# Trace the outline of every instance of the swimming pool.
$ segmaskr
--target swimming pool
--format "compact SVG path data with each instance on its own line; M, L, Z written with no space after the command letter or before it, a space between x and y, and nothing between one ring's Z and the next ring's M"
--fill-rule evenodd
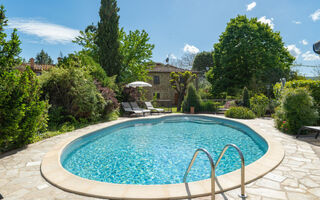
M268 145L265 140L246 125L233 121L223 119L204 116L183 116L171 116L152 119L142 119L130 121L114 125L94 132L81 137L75 140L66 146L63 151L60 158L61 165L69 172L80 177L101 182L120 184L154 185L182 183L184 173L193 155L194 151L198 148L204 148L208 150L215 161L226 144L232 143L238 146L244 155L246 165L250 164L262 157L268 151ZM210 165L207 158L200 153L188 177L188 182L201 180L210 178ZM234 149L229 149L221 161L216 171L217 176L231 172L240 168L240 159L237 153Z

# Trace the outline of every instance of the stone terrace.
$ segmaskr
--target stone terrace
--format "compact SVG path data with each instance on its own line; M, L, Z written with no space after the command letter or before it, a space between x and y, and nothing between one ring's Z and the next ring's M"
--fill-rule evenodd
M274 200L278 199L291 200L313 200L320 199L320 162L319 158L320 152L320 140L310 139L312 138L298 140L291 136L281 133L274 128L272 119L257 119L253 120L242 120L260 127L260 129L282 143L285 151L285 157L281 164L275 169L263 177L245 186L248 199L261 200ZM10 152L0 157L0 193L5 200L15 200L19 199L28 200L58 200L97 199L66 192L55 187L44 180L40 173L40 166L43 156L53 148L53 146L61 142L67 138L89 130L95 127L101 127L105 124L98 124L61 135L30 145L26 148L15 152ZM235 189L224 193L215 195L217 200L226 200L239 199L240 189ZM198 199L205 200L209 200L211 197L203 197Z

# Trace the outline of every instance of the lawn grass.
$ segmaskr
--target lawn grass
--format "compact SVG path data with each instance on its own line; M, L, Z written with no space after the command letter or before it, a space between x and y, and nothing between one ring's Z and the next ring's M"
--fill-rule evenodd
M172 113L181 113L181 111L177 111L177 107L171 107ZM164 107L159 107L165 110L166 111L168 111L169 110L170 112L170 108Z

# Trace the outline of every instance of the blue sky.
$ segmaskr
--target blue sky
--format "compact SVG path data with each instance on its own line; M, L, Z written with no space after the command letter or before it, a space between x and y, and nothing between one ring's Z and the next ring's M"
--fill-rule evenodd
M168 54L178 58L185 52L210 51L218 40L220 35L225 29L227 22L239 14L249 17L257 17L261 21L272 26L274 31L279 31L286 45L292 54L297 58L296 62L308 65L320 65L320 57L313 53L312 44L320 39L320 0L303 1L299 0L270 0L266 1L258 0L253 1L243 0L160 0L117 0L120 8L120 26L127 30L144 29L148 32L152 42L155 46L152 60L163 63ZM7 10L6 14L9 19L9 28L17 28L22 44L22 57L28 59L35 56L43 48L55 61L61 51L63 55L82 49L70 41L77 35L79 30L84 30L86 26L92 23L96 24L99 19L98 13L100 5L100 0L4 0L0 0ZM301 69L302 74L313 75L314 68Z

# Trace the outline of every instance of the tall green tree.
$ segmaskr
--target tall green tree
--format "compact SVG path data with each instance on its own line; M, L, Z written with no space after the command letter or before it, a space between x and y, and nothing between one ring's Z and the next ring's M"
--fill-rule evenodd
M216 95L222 92L227 92L230 94L234 94L246 86L249 89L254 91L265 90L267 84L273 84L283 77L288 78L290 73L290 66L293 62L295 58L291 55L285 47L279 32L274 32L268 24L258 22L257 18L253 18L249 19L245 16L237 16L228 23L225 31L220 35L219 42L214 45L214 67L210 69L207 75L209 82L211 82L213 91Z
M35 63L37 64L48 65L53 64L53 61L51 57L42 49L41 52L36 55L35 59Z
M122 68L120 76L121 81L123 82L142 81L146 81L148 78L148 73L152 66L151 62L152 52L154 48L154 44L150 44L149 41L150 39L147 32L145 30L139 31L140 30L133 31L129 31L129 34L126 34L122 28L121 33L121 41L120 52L123 58L122 61Z
M184 71L186 72L171 72L170 77L170 83L173 89L177 92L178 98L177 107L177 111L180 111L182 102L186 93L186 90L190 82L194 80L196 77L196 75L189 71Z
M6 36L4 32L4 28L7 24L4 7L0 5L0 152L5 151L22 146L32 141L35 136L46 128L47 120L47 102L40 100L40 89L38 79L33 71L28 66L24 72L20 72L14 69L20 62L19 54L21 50L19 46L20 42L15 29L11 35L11 40L7 41Z
M119 51L122 58L121 63L121 69L120 74L118 80L125 83L134 81L138 80L142 81L146 81L148 78L148 71L152 66L151 62L152 54L152 50L154 49L154 45L149 42L150 38L148 34L145 30L139 31L141 30L130 31L127 34L122 28L119 32L120 47ZM99 60L98 47L94 41L96 40L97 36L97 29L94 25L90 25L84 31L80 31L80 36L77 37L73 42L83 47L82 51L79 53L91 56L97 63Z
M213 52L208 52L204 51L202 52L197 54L195 58L192 66L192 70L203 72L207 72L209 69L209 68L213 67Z
M244 107L250 108L250 98L248 90L246 87L244 87L242 95L242 102Z
M98 24L96 43L98 47L98 52L100 65L104 68L108 76L119 75L121 70L121 58L119 50L120 46L119 37L119 14L118 16L119 9L117 6L117 0L101 0L101 5L99 13L100 17Z
M8 21L5 15L6 10L5 9L3 5L1 5L0 8L0 75L6 71L12 71L14 67L18 65L21 61L22 60L18 57L21 51L20 45L21 43L17 34L17 30L15 28L11 34L11 40L6 40L7 36L7 35L4 31L4 29L7 25L7 21Z

